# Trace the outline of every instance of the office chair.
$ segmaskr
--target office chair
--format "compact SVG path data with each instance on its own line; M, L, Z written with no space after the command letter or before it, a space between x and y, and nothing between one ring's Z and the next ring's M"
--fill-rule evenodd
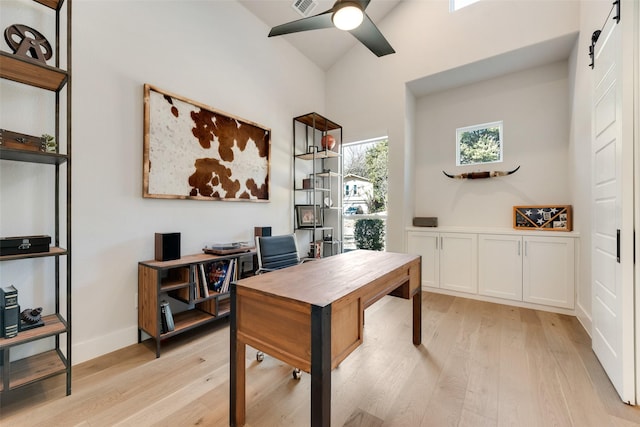
M258 263L258 268L255 274L261 274L276 270L285 268L300 264L309 259L301 259L299 255L295 234L287 234L289 235L271 236L256 236L256 248ZM294 379L301 379L301 370L295 367L292 374ZM258 351L256 355L256 361L261 362L264 358L264 352Z

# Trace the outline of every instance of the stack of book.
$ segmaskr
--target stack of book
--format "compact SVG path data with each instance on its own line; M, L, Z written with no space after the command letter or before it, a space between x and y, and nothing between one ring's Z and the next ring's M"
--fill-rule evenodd
M207 263L199 264L198 273L195 278L196 285L194 288L196 294L194 299L206 298L210 296L214 293L224 293L228 292L231 281L235 280L237 275L237 259L227 259L225 260L219 260Z

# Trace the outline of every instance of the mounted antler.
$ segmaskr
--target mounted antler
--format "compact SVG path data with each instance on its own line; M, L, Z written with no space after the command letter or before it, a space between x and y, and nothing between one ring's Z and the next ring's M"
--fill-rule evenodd
M488 171L478 172L464 173L456 175L449 174L444 171L443 170L443 174L450 178L455 179L479 179L497 177L510 175L514 173L521 167L519 166L514 169L510 171Z

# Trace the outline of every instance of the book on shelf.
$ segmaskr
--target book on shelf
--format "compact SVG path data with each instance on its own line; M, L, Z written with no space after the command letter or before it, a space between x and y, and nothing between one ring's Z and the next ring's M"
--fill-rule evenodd
M198 268L200 273L200 280L198 286L199 299L200 298L205 298L209 296L208 281L208 276L204 265L203 264L199 264Z
M19 310L17 290L12 284L11 286L0 288L0 337L9 338L16 336L18 334L19 326Z
M160 305L161 313L161 319L162 333L172 332L175 328L172 312L170 306L168 302L163 300Z
M218 260L204 264L202 264L206 274L205 274L208 291L213 292L222 293L226 282L230 276L233 268L232 267L235 263L235 259L226 259L224 260Z

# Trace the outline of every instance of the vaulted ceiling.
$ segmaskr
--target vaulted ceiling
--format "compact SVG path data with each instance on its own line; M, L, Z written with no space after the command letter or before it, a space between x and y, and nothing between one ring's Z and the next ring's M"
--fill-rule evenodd
M335 62L352 48L357 45L366 50L351 34L334 28L330 28L277 36L284 38L323 70L328 70ZM304 18L301 14L292 7L296 0L238 0L244 6L266 24L269 28L292 21ZM372 0L367 7L366 12L375 24L379 24L388 13L403 0ZM312 10L311 15L321 13L331 8L335 2L334 0L317 0L317 6ZM267 37L268 30L264 36Z

